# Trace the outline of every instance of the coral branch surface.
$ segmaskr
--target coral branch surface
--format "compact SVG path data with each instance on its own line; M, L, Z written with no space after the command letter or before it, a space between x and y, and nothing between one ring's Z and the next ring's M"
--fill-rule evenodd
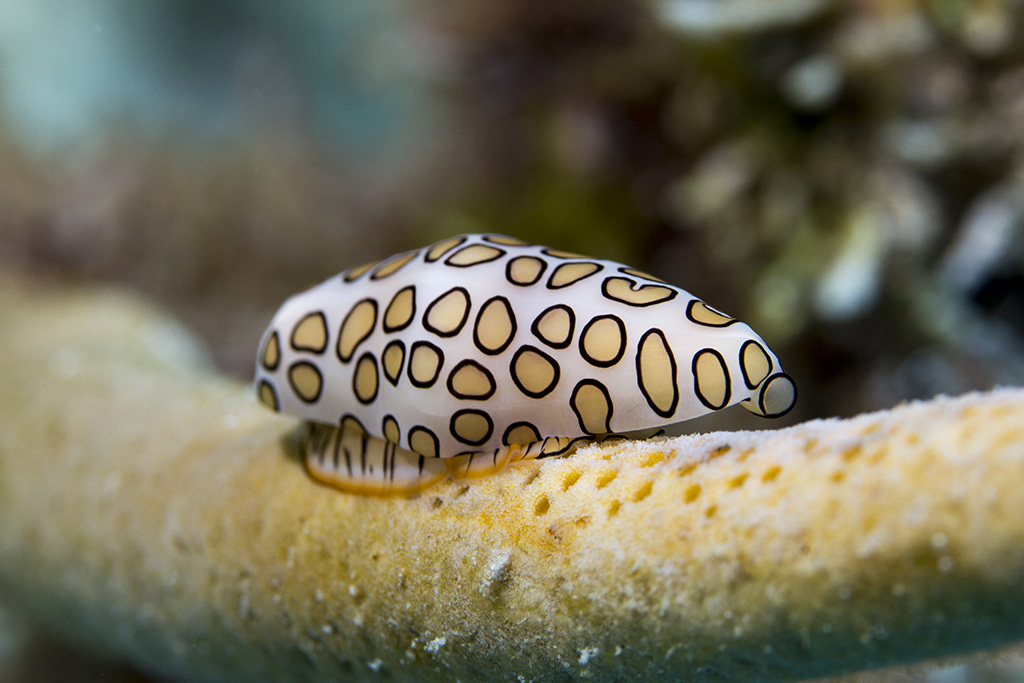
M849 420L817 421L778 431L709 434L587 448L568 458L528 463L470 485L447 483L411 499L357 497L312 482L298 462L298 423L260 409L247 386L216 376L189 335L164 317L126 294L41 288L7 276L0 315L0 596L58 635L174 680L381 680L785 680L828 675L1003 645L1024 638L1024 391L1014 389L906 405Z

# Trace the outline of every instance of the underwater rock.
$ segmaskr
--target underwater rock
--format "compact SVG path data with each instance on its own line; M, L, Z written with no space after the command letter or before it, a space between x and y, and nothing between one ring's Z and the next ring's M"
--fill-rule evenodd
M1004 645L1024 638L1024 497L1018 494L1024 463L1024 390L1008 389L906 405L848 420L816 421L777 431L708 434L588 447L568 458L529 462L472 484L446 482L413 499L351 496L313 482L298 463L298 422L263 411L243 384L216 375L185 331L136 299L116 292L32 287L7 275L0 313L0 597L49 631L99 655L125 660L164 679L227 681L389 680L788 680L829 675Z

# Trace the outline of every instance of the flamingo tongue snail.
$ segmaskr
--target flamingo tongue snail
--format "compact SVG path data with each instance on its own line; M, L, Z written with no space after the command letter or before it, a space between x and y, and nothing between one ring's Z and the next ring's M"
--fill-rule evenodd
M745 324L718 311L681 289L622 264L559 251L498 235L465 235L349 270L287 300L274 317L259 346L255 382L258 399L272 409L304 418L309 424L304 461L313 477L354 493L412 495L450 476L457 479L483 477L517 461L569 453L579 443L615 435L651 435L659 428L738 404L758 415L777 418L792 409L797 388L766 343Z

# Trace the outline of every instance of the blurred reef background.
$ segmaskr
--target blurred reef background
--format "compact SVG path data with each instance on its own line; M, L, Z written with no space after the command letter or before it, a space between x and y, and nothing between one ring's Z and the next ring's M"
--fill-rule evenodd
M460 232L497 232L635 265L684 288L749 323L767 339L800 386L801 400L788 422L881 409L905 400L1024 382L1024 3L1012 0L585 0L508 2L364 0L296 3L176 0L16 0L0 3L0 266L50 279L126 286L167 307L206 340L221 371L248 378L261 329L284 298L345 268ZM744 414L728 424L737 428L764 428Z

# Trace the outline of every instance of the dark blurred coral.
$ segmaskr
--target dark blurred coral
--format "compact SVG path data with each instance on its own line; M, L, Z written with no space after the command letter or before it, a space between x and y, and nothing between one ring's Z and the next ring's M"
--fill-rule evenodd
M284 297L329 276L347 263L374 258L378 251L401 247L400 232L391 225L388 206L375 200L367 206L366 193L351 172L311 154L287 155L261 145L192 151L134 141L116 143L80 164L38 166L22 160L0 165L0 203L4 208L0 224L5 239L4 260L24 266L54 270L69 276L116 280L130 285L167 304L180 316L203 333L223 367L238 374L247 374L261 326Z
M1024 382L1022 239L1024 216L1021 160L1024 149L1024 42L1017 37L1024 12L1011 3L778 2L665 0L640 3L521 3L484 19L470 2L450 2L434 21L458 45L463 67L455 89L500 189L464 202L481 229L493 225L531 238L633 260L744 318L773 341L802 384L802 415L854 413L909 398Z

